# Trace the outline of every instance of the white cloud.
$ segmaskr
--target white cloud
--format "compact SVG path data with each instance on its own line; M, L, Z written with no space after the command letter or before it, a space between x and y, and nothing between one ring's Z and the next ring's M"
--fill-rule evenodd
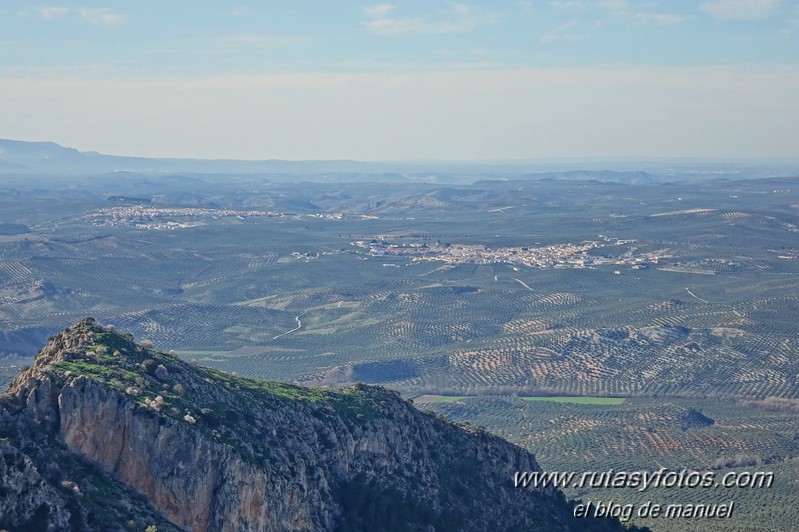
M646 24L651 23L651 24L670 25L679 23L683 21L684 17L678 15L662 13L636 13L630 16L634 21Z
M531 13L535 10L533 8L533 4L532 0L517 0L517 4L522 11L526 13Z
M551 31L550 33L561 33L566 31L576 26L580 23L576 20L572 20L559 26Z
M422 32L425 28L425 23L424 19L418 18L377 18L366 22L365 25L371 32L384 35L393 35L397 34Z
M613 11L626 11L629 7L629 3L625 0L601 0L598 5L602 8Z
M369 6L363 10L369 18L364 24L368 30L374 33L384 35L393 35L415 33L431 34L454 33L460 33L470 31L478 25L478 17L472 8L464 4L449 2L450 10L450 18L443 20L431 20L427 17L397 17L391 15L395 10L395 6L386 3ZM492 17L487 17L492 21Z
M553 8L564 11L583 11L587 7L585 0L553 0L548 3Z
M568 42L572 42L586 39L590 37L590 33L577 33L570 31L578 26L579 22L576 20L572 20L553 29L547 33L541 36L541 42L545 43L549 43L557 41Z
M108 8L78 8L76 11L80 18L85 21L94 25L114 27L123 21L123 16L114 12Z
M670 25L679 23L683 21L684 17L679 15L667 13L640 11L636 10L635 7L644 7L646 8L657 7L657 2L652 2L642 3L643 5L636 6L627 0L600 0L596 3L599 7L609 12L612 16L624 19L631 22L641 24L647 24Z
M386 3L365 7L364 11L369 17L378 19L387 17L390 12L396 8L393 5Z
M59 7L40 7L35 9L44 20L52 20L60 17L65 15L69 12L69 8Z
M69 14L76 15L85 22L95 25L112 27L118 25L123 21L124 17L108 8L77 8L73 9L64 7L40 7L35 10L44 20L48 21L63 17Z
M468 5L452 2L450 4L455 12L457 14L461 16L469 16L472 12L472 10Z
M683 21L685 17L675 14L643 11L639 9L650 9L658 6L658 2L654 1L640 2L632 2L628 0L553 0L548 3L552 8L562 11L571 12L577 14L583 14L598 10L618 19L622 19L637 24L653 24L666 25L675 24ZM597 27L604 25L605 21L600 19L593 24Z
M291 36L281 35L261 34L243 33L241 34L227 35L220 40L224 43L268 47L282 47L296 44L307 43L310 39L304 36Z
M766 18L775 13L776 9L783 0L713 0L704 2L699 5L700 10L709 15L718 18L736 20L758 20Z

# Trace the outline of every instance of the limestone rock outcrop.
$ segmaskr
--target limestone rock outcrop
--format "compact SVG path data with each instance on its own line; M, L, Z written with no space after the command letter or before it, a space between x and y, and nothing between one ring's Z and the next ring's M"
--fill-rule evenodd
M559 491L514 488L514 472L541 470L531 454L481 430L461 427L418 410L395 393L380 387L359 385L333 390L249 380L193 365L135 344L131 337L102 327L89 317L51 339L30 368L22 373L0 399L0 528L66 530L140 530L152 523L160 530L227 531L392 530L622 530L618 521L574 519L571 506Z

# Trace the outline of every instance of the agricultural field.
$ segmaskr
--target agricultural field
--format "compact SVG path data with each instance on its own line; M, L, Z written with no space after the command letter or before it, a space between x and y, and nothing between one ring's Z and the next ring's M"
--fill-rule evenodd
M24 198L6 194L1 205L7 234L0 236L0 353L30 357L49 335L87 314L205 364L249 376L334 386L356 381L384 384L408 394L475 395L505 393L605 397L652 396L750 398L799 398L796 315L799 309L798 192L791 192L787 181L755 180L714 184L627 185L593 182L488 181L469 186L275 184L244 197L238 185L229 191L214 189L214 195L166 193L151 196L147 209L87 193ZM356 246L352 242L381 240L403 246L449 243L506 250L535 249L592 241L601 243L591 252L604 262L536 267L518 263L422 260Z
M446 401L414 401L419 408L443 415L455 421L483 427L535 452L537 460L546 471L575 471L579 475L588 472L624 471L691 470L715 472L719 477L731 473L772 472L774 480L772 485L761 487L707 489L658 487L649 489L588 487L566 490L570 496L587 501L611 501L639 506L648 501L664 504L722 504L734 499L737 507L734 520L639 519L636 524L649 526L654 530L787 530L792 528L799 497L796 487L799 462L799 414L793 404L771 404L713 400L633 398L616 405L579 404L550 401L530 401L514 396L457 397Z
M568 396L537 396L535 397L521 397L522 400L529 401L546 401L560 403L580 404L589 405L619 405L624 403L627 400L623 398L607 397L601 397L579 396L574 397Z
M593 181L484 180L468 186L409 183L325 184L232 180L228 186L200 186L189 194L179 179L171 187L140 181L138 188L114 189L102 182L97 189L0 189L0 384L5 385L52 334L88 315L205 366L250 377L325 386L364 382L394 388L423 408L490 430L532 450L545 468L556 470L691 468L718 470L755 466L779 472L777 485L751 494L743 529L781 529L763 507L798 507L791 487L796 483L799 434L799 189L789 177L772 179L632 185ZM625 501L675 497L691 502L685 492L605 493L596 490L576 497L620 496ZM414 256L420 249L446 250L446 260ZM587 248L565 260L535 254ZM522 253L542 261L511 258Z

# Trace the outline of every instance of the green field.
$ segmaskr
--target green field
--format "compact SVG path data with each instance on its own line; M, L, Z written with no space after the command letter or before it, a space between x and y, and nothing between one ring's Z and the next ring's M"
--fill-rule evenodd
M557 396L542 396L532 397L520 396L519 399L526 401L547 401L561 403L566 403L596 405L619 405L625 402L626 398L595 397ZM475 398L475 396L426 395L422 395L413 398L416 404L426 404L458 401Z
M602 397L595 397L549 396L539 396L537 397L518 397L521 399L527 401L547 401L561 403L566 403L592 405L620 405L624 403L626 399L624 398Z

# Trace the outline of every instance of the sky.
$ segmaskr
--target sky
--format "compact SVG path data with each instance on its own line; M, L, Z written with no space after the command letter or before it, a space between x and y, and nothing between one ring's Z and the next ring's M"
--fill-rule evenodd
M169 0L47 2L0 0L0 138L53 141L86 151L139 156L260 159L342 159L408 161L452 161L614 157L799 158L799 0L538 0L358 2L354 1L243 1Z

